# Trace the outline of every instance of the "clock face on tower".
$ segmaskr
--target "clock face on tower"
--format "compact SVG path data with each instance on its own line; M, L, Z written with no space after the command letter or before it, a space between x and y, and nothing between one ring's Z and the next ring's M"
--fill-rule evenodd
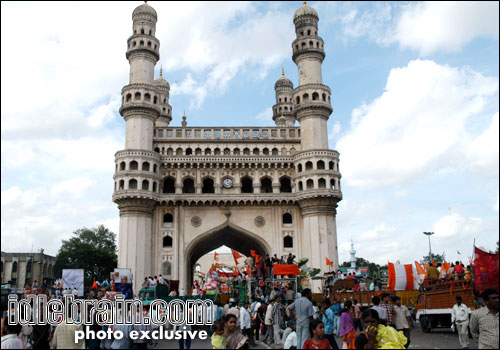
M228 189L232 187L233 184L231 179L229 178L227 178L223 180L223 184L224 188Z

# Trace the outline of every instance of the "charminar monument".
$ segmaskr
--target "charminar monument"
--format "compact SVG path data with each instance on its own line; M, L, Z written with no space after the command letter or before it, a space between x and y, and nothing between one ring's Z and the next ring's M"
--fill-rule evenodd
M223 245L249 256L251 248L263 255L286 255L290 252L300 258L309 258L309 265L327 271L326 257L338 267L336 208L342 197L340 188L339 153L328 148L327 121L332 112L331 91L323 82L321 65L325 57L323 41L318 32L318 12L305 4L296 11L293 18L297 37L292 43L292 59L298 67L298 85L287 79L283 72L275 84L276 103L273 107L274 127L221 127L188 126L184 115L181 127L169 127L173 113L169 98L169 84L160 73L155 80L155 66L159 59L160 41L155 37L157 12L145 2L132 12L132 34L127 40L126 57L130 64L129 84L123 87L120 113L126 122L125 148L115 153L114 200L120 211L119 250L118 267L132 269L134 290L138 291L145 276L162 274L180 282L180 287L190 291L195 263L205 254ZM315 292L321 281L312 281Z

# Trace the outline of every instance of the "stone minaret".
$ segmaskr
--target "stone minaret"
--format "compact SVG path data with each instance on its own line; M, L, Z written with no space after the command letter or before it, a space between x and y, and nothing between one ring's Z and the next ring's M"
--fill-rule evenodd
M158 198L160 178L159 172L160 164L160 155L153 151L153 139L155 122L167 125L171 119L171 108L169 104L169 84L161 77L154 81L154 69L159 57L159 42L155 35L157 16L156 11L145 3L133 10L133 34L128 38L126 56L130 64L130 75L129 84L123 87L120 113L126 121L126 138L125 149L116 153L115 158L116 167L114 200L118 205L120 212L120 221L118 267L131 269L133 274L134 292L138 291L145 276L152 275L152 231L153 209Z
M354 246L352 240L351 241L351 250L349 252L351 257L350 258L351 268L355 269L356 267L356 255L355 257L356 251L354 250Z
M292 58L298 68L299 86L293 90L293 114L300 124L302 151L295 155L296 182L299 202L303 216L302 255L311 257L310 266L321 268L323 272L328 270L325 257L334 262L334 268L338 269L337 235L336 230L336 211L337 203L342 197L340 190L340 174L338 170L338 152L329 149L328 142L327 121L332 111L330 100L331 91L328 86L322 84L322 77L321 66L325 57L323 40L318 35L318 24L319 18L317 12L304 2L304 6L297 10L294 15L294 23L297 37L292 44L293 54ZM314 292L318 292L317 288L319 284L314 281L313 286Z
M295 123L295 118L293 114L293 83L285 76L284 72L284 68L282 68L282 76L276 81L275 85L276 99L276 103L273 107L273 119L277 126L293 127Z

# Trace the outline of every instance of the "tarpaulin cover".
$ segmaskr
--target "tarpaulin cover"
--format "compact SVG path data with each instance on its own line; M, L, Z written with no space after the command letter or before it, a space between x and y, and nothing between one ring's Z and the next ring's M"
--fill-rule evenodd
M273 265L273 274L276 275L300 275L300 270L298 266L294 264L288 265L282 265L277 264Z
M473 263L474 278L474 286L480 293L486 289L490 288L494 289L498 291L499 285L499 254L492 254L482 250L474 246L474 253L475 255Z
M120 293L123 294L123 295L125 299L129 299L133 298L133 292L132 288L133 284L131 283L115 283L115 291Z

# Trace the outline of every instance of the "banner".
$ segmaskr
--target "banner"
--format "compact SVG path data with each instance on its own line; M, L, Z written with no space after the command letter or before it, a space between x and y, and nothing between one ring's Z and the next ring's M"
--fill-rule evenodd
M72 290L76 289L78 292L78 296L80 297L84 296L84 269L63 269L62 273L63 285L64 289L68 288Z
M300 270L297 265L291 264L293 265L283 265L275 264L273 267L273 274L276 275L300 275Z
M419 281L417 277L417 272L413 264L409 264L403 265L399 264L395 264L388 262L388 273L389 281L388 285L390 290L417 290L419 287Z
M482 250L474 246L473 274L474 272L474 286L480 293L486 289L490 288L498 290L499 284L499 254L492 254Z

